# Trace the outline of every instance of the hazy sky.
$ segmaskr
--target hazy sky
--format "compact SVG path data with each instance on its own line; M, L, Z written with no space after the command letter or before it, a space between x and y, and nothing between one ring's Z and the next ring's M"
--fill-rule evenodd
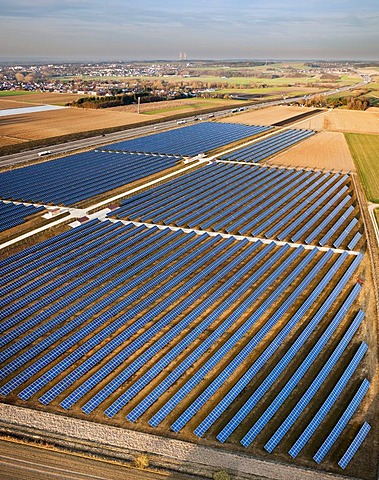
M264 58L323 59L379 59L379 0L202 0L141 0L135 1L125 0L0 0L0 60L11 57L34 58L61 58L79 60L115 59L119 60L162 59L179 59L179 52L186 52L188 59Z

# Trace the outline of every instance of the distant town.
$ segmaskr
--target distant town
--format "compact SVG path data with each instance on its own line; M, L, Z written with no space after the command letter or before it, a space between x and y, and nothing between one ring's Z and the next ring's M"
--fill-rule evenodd
M330 82L342 75L352 75L358 67L364 67L365 63L349 62L323 62L305 63L305 68L294 68L291 63L286 64L278 61L237 62L195 61L181 60L179 61L141 62L63 63L41 64L0 64L0 91L18 91L68 93L105 96L127 93L138 93L147 88L147 82L152 90L159 96L161 90L164 95L178 95L178 90L180 94L195 95L202 89L230 87L228 80L232 77L239 77L246 78L246 83L234 84L233 88L255 87L251 83L249 77L264 79L286 78L290 77L297 78L301 81L302 77L314 76ZM217 81L203 81L206 76L217 77ZM165 83L170 83L170 89L165 89Z

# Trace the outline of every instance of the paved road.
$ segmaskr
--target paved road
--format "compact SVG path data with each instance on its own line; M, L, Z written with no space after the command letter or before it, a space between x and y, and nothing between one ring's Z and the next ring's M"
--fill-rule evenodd
M1 480L175 480L188 480L188 477L174 474L158 474L139 470L131 468L99 461L28 446L10 442L0 441L0 476Z
M103 144L115 142L146 134L153 133L172 128L177 126L177 119L146 126L133 128L108 134L104 136L99 135L84 139L35 149L25 152L0 157L0 166L7 166L36 160L39 151L50 151L54 154L68 153L83 148L92 147ZM305 96L301 96L293 98L264 102L246 107L246 110L258 109L267 106L283 105L295 102L305 98L310 98L319 94ZM333 89L321 95L331 95L337 92L349 90L361 86L370 82L370 76L364 76L363 81L357 84L346 86L337 90ZM196 122L195 118L201 118L205 120L209 118L209 114L203 115L199 114L199 116L184 117L178 120L185 121L186 124L192 124ZM213 114L214 119L230 115L232 110L220 110Z

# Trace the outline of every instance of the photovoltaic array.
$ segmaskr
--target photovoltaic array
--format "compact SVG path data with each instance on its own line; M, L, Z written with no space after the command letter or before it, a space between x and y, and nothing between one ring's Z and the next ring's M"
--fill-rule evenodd
M194 156L217 148L255 135L269 130L273 127L261 126L249 126L241 124L208 122L203 122L198 124L138 138L130 140L119 142L102 147L103 150L151 153L171 154L185 156Z
M38 164L33 165L0 173L0 196L5 199L56 205L75 205L82 201L172 167L179 163L179 159L172 156L165 156L107 153L89 151Z
M20 225L26 221L28 217L45 210L44 206L38 207L31 205L26 206L22 204L7 203L0 201L0 231L4 231L9 229L15 226Z
M0 394L9 401L97 420L102 418L121 427L133 423L153 432L173 432L240 448L322 463L336 457L340 469L346 469L371 430L368 422L355 423L357 409L362 408L370 383L362 367L369 352L362 325L365 320L360 293L365 287L360 276L364 244L363 227L350 174L241 164L237 162L257 162L314 134L311 130L286 130L226 156L227 160L198 165L193 170L128 198L105 220L94 219L0 260L1 309L0 314ZM115 144L102 149L0 174L0 193L3 197L43 203L74 204L179 164L183 155L193 155L263 132L266 127L205 123Z
M301 141L315 134L315 132L311 130L286 129L280 133L271 136L265 139L259 140L250 145L221 156L220 159L224 160L254 163L258 163L265 159L270 157L287 148L292 146Z
M327 245L337 247L354 248L357 242L353 242L355 235L359 233L358 211L354 205L351 188L351 178L347 175L317 172L302 170L217 163L213 163L123 201L121 207L110 214L120 219L190 228L209 231L222 231L233 234L276 239L311 244Z

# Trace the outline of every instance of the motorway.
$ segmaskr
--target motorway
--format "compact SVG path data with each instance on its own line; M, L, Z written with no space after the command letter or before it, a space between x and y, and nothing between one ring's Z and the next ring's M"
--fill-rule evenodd
M73 455L45 449L0 440L0 480L189 480L190 477L172 473L157 473L149 471L138 470L134 468Z
M83 149L116 142L169 129L176 127L178 121L185 122L185 124L194 124L200 117L204 120L209 119L209 114L202 115L200 114L179 119L167 121L145 126L132 128L108 134L95 136L84 139L44 147L6 156L0 157L0 166L7 166L34 161L39 158L38 154L41 150L50 151L52 155L57 154L68 154L76 150ZM245 111L257 109L269 106L283 105L320 95L320 93L303 97L302 96L265 102L245 107ZM370 82L370 76L364 76L363 81L357 84L347 86L321 93L325 96L348 90L357 88ZM219 118L231 115L231 109L214 112L212 119Z

